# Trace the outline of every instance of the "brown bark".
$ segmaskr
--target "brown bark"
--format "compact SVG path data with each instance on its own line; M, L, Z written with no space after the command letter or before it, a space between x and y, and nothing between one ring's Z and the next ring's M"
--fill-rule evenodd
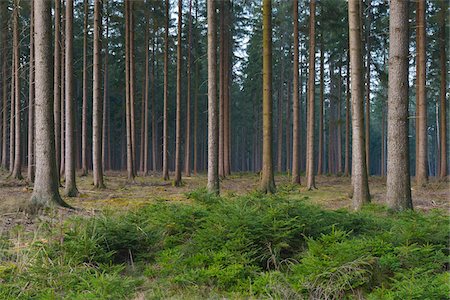
M35 24L35 46L36 64L35 68L36 80L36 153L36 173L40 175L36 177L32 196L30 200L30 205L34 211L42 207L55 205L68 206L60 197L58 189L59 185L58 172L56 164L53 111L52 94L52 65L51 50L52 46L51 1L36 1L34 6Z
M321 33L320 56L320 95L319 118L319 135L318 156L318 160L317 175L321 175L324 168L323 157L324 159L324 61L323 38L323 33Z
M187 92L186 99L187 97L186 106L186 120L185 155L185 175L190 177L191 168L190 161L191 151L190 153L191 147L190 129L191 119L190 107L191 99L191 50L192 44L191 46L192 32L192 0L189 0L189 12L188 19L189 17L188 26L188 36L187 71L187 89L186 94Z
M181 74L182 52L181 46L182 24L182 0L178 0L178 30L177 53L177 85L176 108L176 138L175 161L175 175L174 186L181 186L182 182L181 181Z
M29 94L28 117L28 157L27 180L29 182L33 182L34 180L35 163L34 159L35 151L35 142L34 144L35 136L34 126L35 94L35 89L34 66L35 62L34 37L34 0L31 0L30 27L30 52L29 65L30 63L29 72Z
M367 4L367 12L366 35L366 81L365 112L365 143L366 159L366 163L368 175L370 175L371 171L370 164L370 94L371 92L370 85L371 55L370 32L372 16L371 11L371 0L366 0Z
M282 173L283 163L282 147L283 143L283 116L282 112L284 92L284 57L280 57L281 63L280 84L278 92L277 107L277 144L277 171ZM283 46L280 52L284 53ZM280 39L283 40L283 35Z
M15 155L14 157L15 149L14 150L15 142L15 129L14 131L15 123L15 68L15 62L14 51L11 51L11 69L10 92L10 116L9 121L10 119L9 132L9 170L11 174L14 166L14 161Z
M272 19L272 5L271 0L263 0L263 79L263 160L261 180L260 188L263 193L274 193L276 189L274 178L273 162L272 158Z
M78 195L78 191L76 186L75 171L75 140L74 129L75 125L74 120L74 106L73 83L73 0L66 0L65 29L65 114L66 118L65 123L65 192L68 197L74 197Z
M81 136L82 141L81 154L81 175L84 176L88 174L88 164L87 160L88 146L88 120L87 122L88 114L88 68L87 55L88 39L87 41L88 33L88 0L84 0L84 19L83 42L83 89L82 112L82 132Z
M148 129L148 125L149 117L148 113L149 107L148 99L149 93L149 29L150 31L149 22L149 10L146 13L146 21L145 44L145 73L144 77L145 79L143 104L144 103L143 111L144 115L142 133L143 137L142 141L141 148L143 148L143 156L141 156L141 160L143 161L142 166L142 170L144 175L148 175L148 161L149 157L148 152L149 152L148 145L148 135L149 137Z
M61 4L60 0L55 0L54 13L55 17L54 18L54 73L53 90L54 122L56 158L56 164L58 172L58 181L59 179L59 173L61 162L61 150L62 152L61 143Z
M219 15L220 19L220 25L219 48L219 163L219 175L222 179L225 176L224 165L224 111L225 107L224 102L224 91L225 87L224 76L225 73L224 64L225 57L224 56L225 41L224 37L225 29L225 19L224 15L225 5L224 6L225 1L220 1L220 11Z
M351 80L352 124L352 172L353 198L352 200L354 209L360 209L365 204L370 202L368 180L365 155L364 132L363 107L363 99L362 70L361 36L360 31L361 30L359 12L359 0L350 0L348 12L349 16L350 48Z
M126 54L125 60L126 82L126 145L127 177L128 181L133 181L134 179L133 147L132 146L133 139L132 138L132 123L131 108L132 104L131 95L131 71L132 73L130 62L131 58L130 43L130 33L131 29L130 28L131 10L130 8L131 4L131 0L125 0L125 19L126 24L125 35L126 42L125 40Z
M132 163L132 167L133 177L136 176L136 156L137 152L136 143L136 130L135 126L136 122L135 113L135 58L134 35L135 30L134 21L135 23L134 14L134 7L135 1L130 1L129 4L129 40L130 38L129 45L129 61L130 65L129 69L130 73L129 77L130 79L130 86L129 90L130 96L130 117L131 131Z
M61 32L62 36L60 39L61 48L60 46L61 53L60 56L60 100L59 98L60 104L60 131L61 139L60 137L61 148L60 155L61 153L60 160L60 164L59 171L60 177L63 177L65 173L65 37L64 39L65 33L65 15L64 2L62 2L61 7L62 18L61 23Z
M102 81L101 74L101 57L102 19L101 12L102 8L102 4L101 0L95 0L94 5L94 26L93 30L94 34L93 56L93 131L92 135L93 141L93 183L95 188L104 188L102 158L102 140L103 108L101 88Z
M426 22L425 18L426 8L426 0L417 1L416 22L416 26L417 30L416 37L417 50L416 57L416 137L417 141L416 146L416 179L418 186L422 186L426 184L428 180L427 142L427 114L426 91L426 41Z
M109 105L108 78L109 80L108 73L109 69L108 67L109 41L108 43L109 35L109 4L108 0L106 0L106 34L104 38L105 41L104 46L105 55L104 60L104 71L103 98L103 113L102 122L103 120L102 129L102 165L103 171L111 168L110 148L109 142L110 138L109 113Z
M350 88L350 50L349 48L347 52L346 83L346 118L345 125L346 129L345 138L345 148L344 175L349 177L350 173L350 95L351 97Z
M7 41L8 29L7 8L8 4L4 1L0 1L1 26L2 30L0 37L1 37L1 44L2 72L2 120L1 124L2 128L1 160L1 167L6 169L7 165L7 130L8 94L7 78L8 76L8 66L7 62L8 50Z
M224 175L226 176L231 174L231 166L230 162L231 158L231 134L230 130L231 126L231 120L230 115L231 111L230 96L230 80L232 69L230 66L231 62L230 63L232 52L230 50L232 47L230 31L230 8L230 1L226 0L225 2L224 19L224 41L225 45L224 50L224 141L223 139L224 146L224 163L223 161Z
M338 88L337 109L337 161L336 159L337 166L337 170L338 174L342 174L342 129L341 110L342 104L341 106L342 88L342 58L339 63L339 75Z
M408 51L409 43L408 22L409 2L401 0L391 0L390 5L389 30L389 39L390 43L389 52L389 71L388 104L388 124L387 133L388 137L387 152L387 186L386 199L388 207L394 210L399 210L412 209L411 191L409 165L408 119Z
M292 165L292 183L296 184L300 184L300 162L301 158L300 153L300 112L299 101L302 101L299 98L299 81L299 53L298 14L298 0L293 0L293 24L294 28L293 55L293 100L293 138Z
M208 47L207 51L208 61L208 179L207 188L210 193L219 194L218 156L218 119L217 102L216 79L216 37L215 14L215 0L208 0L207 4L208 40Z
M15 90L14 95L15 99L14 104L14 111L15 109L14 118L14 128L15 132L14 137L14 166L12 172L12 177L18 179L22 179L21 170L21 104L20 97L21 99L21 85L19 69L20 52L19 31L19 0L14 0L13 21L13 40L14 62L14 86Z
M155 73L156 65L155 52L157 40L156 35L157 29L157 25L154 21L154 27L153 34L155 38L153 43L152 41L152 74L151 78L152 90L152 105L151 103L152 114L151 118L152 128L152 169L154 173L158 169L157 164L157 148L158 150L157 143L157 133L158 131L156 125L156 116L155 93Z
M168 45L169 17L169 0L165 0L165 8L166 12L165 25L164 48L164 96L163 119L163 180L169 180L169 171L168 150L168 117L167 115L168 103Z
M307 180L307 189L310 190L315 188L314 162L314 119L315 85L315 19L316 1L310 1L310 9L309 32L309 65L308 88L308 101L307 124L307 164L306 174Z
M288 82L287 87L287 91L288 91L287 95L286 112L286 169L289 175L291 168L290 164L291 162L291 109L290 104L291 98L290 100L291 91L291 87L290 82Z
M446 50L446 35L445 31L446 23L446 18L448 3L445 1L441 1L441 8L439 24L439 49L440 71L440 115L439 119L440 127L440 148L439 171L440 169L439 177L447 177L447 163L448 158L447 153L447 140L447 106L446 91L447 83L446 79L447 71L446 65L447 61Z

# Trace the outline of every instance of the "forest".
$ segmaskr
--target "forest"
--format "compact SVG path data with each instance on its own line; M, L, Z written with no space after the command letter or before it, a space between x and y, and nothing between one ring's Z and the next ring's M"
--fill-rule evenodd
M447 0L0 0L0 299L412 299L450 299L450 220L448 51L450 26Z

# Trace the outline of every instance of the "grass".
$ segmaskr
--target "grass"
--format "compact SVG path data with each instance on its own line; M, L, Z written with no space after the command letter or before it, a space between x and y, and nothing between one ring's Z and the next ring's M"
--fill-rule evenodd
M255 175L235 175L235 178L223 182L222 198L210 195L202 187L204 178L193 178L180 189L164 185L155 178L138 179L136 184L128 185L112 177L109 181L107 190L97 191L89 189L89 176L79 181L83 195L70 203L86 208L102 209L97 213L66 214L56 211L48 212L30 226L22 224L11 227L0 235L0 299L194 299L203 298L350 299L355 298L378 299L447 299L450 292L448 267L449 263L449 219L445 212L439 209L393 214L380 204L369 205L360 212L348 211L348 179L329 178L328 186L323 182L316 191L307 192L301 187L289 185L287 176L280 178L277 195L263 195L250 188L257 179Z

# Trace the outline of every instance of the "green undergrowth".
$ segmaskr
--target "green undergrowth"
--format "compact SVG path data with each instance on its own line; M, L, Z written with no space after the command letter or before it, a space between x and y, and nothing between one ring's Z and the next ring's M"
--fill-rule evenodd
M450 292L448 266L448 239L449 221L447 216L437 211L427 213L409 212L394 214L379 206L369 206L357 214L345 210L331 211L307 204L306 199L289 200L285 190L274 196L253 193L243 196L216 197L200 189L187 194L190 203L161 201L127 212L106 211L95 217L73 217L58 224L42 224L36 233L25 235L19 227L0 239L0 299L132 299L138 294L150 299L177 298L181 299L198 298L352 299L447 299Z

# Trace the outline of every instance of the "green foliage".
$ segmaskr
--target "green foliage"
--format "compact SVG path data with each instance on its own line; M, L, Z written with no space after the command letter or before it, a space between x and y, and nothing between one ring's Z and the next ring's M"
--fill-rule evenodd
M358 213L351 213L345 210L331 211L307 204L304 200L289 200L284 197L293 187L288 186L278 195L266 195L256 192L244 196L218 197L203 190L196 190L188 194L191 203L174 203L163 201L123 213L109 212L90 218L74 217L61 224L53 225L38 234L24 247L17 247L18 240L2 238L0 251L2 259L0 263L0 298L39 299L120 299L130 297L139 289L144 291L149 298L202 298L213 297L244 298L248 297L284 299L313 298L341 299L362 296L371 299L445 299L449 293L448 274L444 271L448 263L448 217L439 212L390 214L385 208L371 206Z

